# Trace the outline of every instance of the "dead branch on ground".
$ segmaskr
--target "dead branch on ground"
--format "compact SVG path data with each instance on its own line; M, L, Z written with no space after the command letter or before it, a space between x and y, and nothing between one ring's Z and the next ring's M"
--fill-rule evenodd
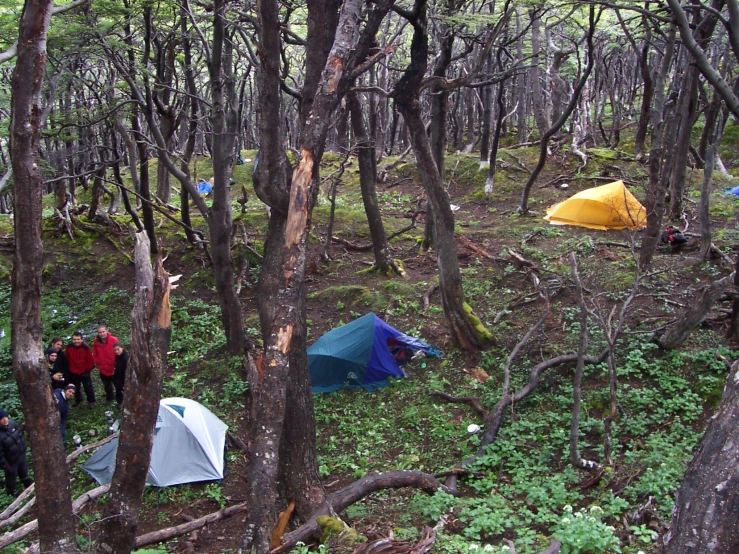
M698 326L705 318L713 305L733 281L735 273L733 271L731 274L705 287L697 294L693 303L683 315L671 326L666 331L660 338L655 336L654 340L662 349L673 349L683 342L694 328Z
M409 487L421 489L428 493L432 493L438 490L443 490L448 492L445 486L433 476L419 471L390 471L383 473L371 473L340 490L329 495L321 507L312 515L308 521L296 530L288 534L283 538L283 542L279 547L272 550L270 554L282 554L290 550L299 542L305 542L318 534L319 528L316 520L319 516L340 512L370 494L384 489Z
M244 511L247 509L246 503L241 503L226 508L180 525L170 527L141 535L136 538L136 548L138 549L153 544L166 541L176 537L184 535L211 523L227 518Z
M464 403L470 406L481 416L486 420L489 416L489 411L483 408L478 397L474 396L456 397L440 391L432 391L429 395L438 397L451 403Z
M38 530L38 520L34 520L26 524L11 532L7 533L0 538L0 549L23 539L32 533ZM73 501L72 506L73 514L77 514L87 503L98 498L109 491L110 485L104 485L86 492ZM34 552L34 547L36 548L35 552L38 552L38 543L35 543L29 550L29 552Z
M440 288L437 282L436 284L429 285L429 287L423 297L423 309L422 313L426 313L430 306L430 299L434 292Z

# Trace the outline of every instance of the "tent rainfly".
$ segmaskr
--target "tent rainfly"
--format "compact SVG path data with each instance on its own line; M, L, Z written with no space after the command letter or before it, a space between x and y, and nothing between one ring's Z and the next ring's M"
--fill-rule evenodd
M602 230L637 229L646 226L646 210L625 186L622 180L581 191L565 201L550 207L544 219L555 225L570 225Z
M368 391L373 391L387 385L389 377L404 378L405 374L399 364L409 359L416 351L421 350L429 357L443 357L442 351L420 340L401 333L372 313L369 313L347 324L329 331L317 340L307 351L313 392L318 393L335 391L347 386L352 388L361 387Z
M151 462L146 484L162 487L186 483L223 479L225 466L224 457L227 426L207 408L192 400L181 398L161 399L156 423ZM115 467L118 438L100 448L82 467L101 485L111 482Z

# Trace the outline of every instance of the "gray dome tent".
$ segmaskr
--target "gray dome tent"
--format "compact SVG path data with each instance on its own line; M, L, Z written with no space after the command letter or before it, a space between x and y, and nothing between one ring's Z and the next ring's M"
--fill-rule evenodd
M160 401L147 484L162 487L186 483L222 479L224 470L224 454L227 426L204 406L192 400L181 398L168 398ZM115 466L118 438L99 449L82 467L101 485L111 482Z

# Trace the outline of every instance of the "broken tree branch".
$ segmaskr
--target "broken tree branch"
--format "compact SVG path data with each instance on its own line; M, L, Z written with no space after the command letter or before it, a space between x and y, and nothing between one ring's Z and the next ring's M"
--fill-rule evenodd
M432 391L430 396L435 396L452 403L464 403L470 406L481 416L485 419L489 417L489 412L483 408L478 397L474 396L456 397L440 391Z
M284 537L282 545L272 550L270 554L282 554L289 551L299 542L305 542L318 533L319 528L316 519L323 515L340 512L373 492L390 488L399 488L408 487L421 489L428 493L432 493L438 490L446 490L445 486L433 476L419 471L404 471L400 470L381 473L370 473L346 487L330 495L323 504L304 525Z

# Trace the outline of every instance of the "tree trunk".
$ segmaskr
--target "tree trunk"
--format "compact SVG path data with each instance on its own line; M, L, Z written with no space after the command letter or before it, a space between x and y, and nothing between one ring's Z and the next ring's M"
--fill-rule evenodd
M670 554L729 553L739 551L739 463L739 442L735 431L739 428L739 362L735 362L729 372L725 389L717 412L710 420L707 428L688 467L676 499L671 530L667 538L665 553Z
M517 140L520 144L526 141L527 133L526 114L527 116L527 103L526 72L520 72L516 78L515 96L517 104L516 112L517 116ZM516 6L516 37L517 35L516 46L517 50L516 63L520 65L524 63L523 44L523 35L521 21L521 8Z
M255 188L260 196L268 201L271 211L264 250L264 257L257 287L257 303L263 337L270 334L275 317L275 304L273 300L279 288L281 271L284 264L283 251L286 216L289 202L288 162L283 149L283 130L279 116L280 62L280 29L276 2L259 2L259 14L262 31L260 38L260 58L263 64L259 73L259 100L257 104L261 109L259 123L260 144L259 159L254 177ZM306 519L323 500L323 487L319 476L315 437L315 422L306 353L305 310L305 290L299 290L296 305L297 315L290 358L290 367L294 369L287 376L285 418L283 439L279 452L278 486L277 495L272 501L276 507L289 499L296 502L295 516L299 520ZM311 46L307 55L314 56L316 48L325 65L323 42L315 40L315 31L324 36L325 29L312 27L309 33ZM315 23L315 11L325 12L321 5L313 2L309 7L309 19ZM252 399L260 392L251 391ZM318 63L311 63L310 67L318 68ZM313 102L314 93L309 96Z
M428 38L426 34L426 0L416 0L414 11L415 17L411 22L415 28L411 48L411 62L393 93L399 110L408 124L419 173L432 211L435 215L434 242L437 252L437 262L439 269L439 285L445 317L453 340L464 349L475 351L485 347L491 340L490 334L473 314L471 308L465 303L454 235L454 218L432 151L422 118L419 99L420 85L427 66L428 48Z
M94 220L96 218L98 209L99 209L103 194L102 181L105 175L106 168L101 162L101 166L95 171L93 179L93 185L91 191L90 207L87 216L90 221Z
M364 125L361 106L354 92L347 96L347 105L351 115L353 132L357 143L356 147L359 166L360 184L363 202L369 225L375 259L374 269L379 273L388 275L399 270L389 254L389 247L377 199L376 186L376 167L374 155L374 145L367 136Z
M246 335L240 301L236 293L230 241L231 237L232 219L229 180L234 161L233 156L237 114L225 104L224 89L226 79L232 79L232 62L230 42L225 35L225 0L216 0L214 6L213 44L209 69L211 89L212 158L214 174L213 199L209 221L210 241L210 251L213 263L215 283L221 311L221 317L226 335L229 350L233 355L243 354L246 344Z
M436 167L441 179L444 175L446 147L446 123L449 91L433 88L430 96L431 112L431 118L429 130L430 137L429 141ZM433 72L434 76L444 78L451 62L452 52L455 36L452 28L440 21L439 49ZM433 202L427 202L423 244L423 248L429 248L433 242L435 222L435 213L433 207ZM455 0L447 0L444 11L449 16L453 14L456 9ZM471 149L474 145L474 133L471 133L468 145ZM476 96L474 91L470 91L470 106L472 106ZM470 130L473 126L472 119L470 121Z
M669 327L663 335L656 340L660 348L667 350L673 349L680 345L688 336L692 330L702 322L715 302L724 292L733 281L735 274L733 273L705 287L698 293L689 309L674 323Z
M75 528L64 449L59 431L59 414L49 386L49 376L44 363L40 299L42 290L43 250L42 239L42 195L43 179L40 167L40 92L47 59L46 40L53 4L53 0L27 0L21 16L17 60L11 83L11 119L10 123L11 159L14 176L13 196L15 245L12 278L11 320L12 366L28 428L37 492L37 509L41 550L45 552L76 552Z
M671 220L676 221L681 220L683 208L682 198L685 185L685 180L694 116L697 107L698 73L694 68L686 64L684 77L678 100L678 107L675 117L679 126L679 130L670 158L670 164L671 170L670 174L669 187L671 203L669 216Z
M466 129L466 144L463 152L468 154L472 152L476 143L475 134L475 125L474 110L476 98L476 94L474 90L470 89L467 94L466 111L467 126Z
M705 123L698 148L698 154L701 160L705 162L707 155L707 150L715 131L715 128L721 108L722 101L720 96L714 91L709 102L706 106L704 113ZM700 164L698 167L702 168Z
M709 212L710 202L710 188L714 163L716 144L711 144L706 153L703 179L701 188L700 207L699 213L700 217L700 224L701 244L700 251L702 259L707 261L710 257L712 242L712 238L710 224L710 216Z
M150 464L154 433L171 334L171 311L169 297L170 289L168 273L163 268L161 257L157 259L155 272L149 257L150 249L146 233L142 232L135 235L134 254L136 269L136 295L132 313L131 354L126 385L126 395L121 425L121 431L116 460L116 464L98 540L98 552L114 552L118 554L128 554L135 548L142 498Z
M186 87L189 95L186 101L189 111L189 119L186 127L187 131L187 136L180 169L190 178L190 162L194 154L196 137L198 125L198 110L197 91L193 67L191 42L187 24L188 19L185 7L180 8L180 19L184 57L184 70ZM182 186L180 192L180 210L182 222L192 229L190 214L189 195L186 187ZM193 232L186 228L186 237L190 243L194 243L196 238Z
M357 64L365 61L382 20L389 9L389 0L379 0L367 14L365 29L357 40L357 34L363 2L359 0L347 0L342 8L334 42L324 68L318 88L300 137L300 157L292 175L289 206L285 227L281 271L276 272L275 293L272 297L271 326L264 334L265 348L264 367L252 384L251 418L255 423L251 439L252 453L248 492L250 514L241 551L265 554L271 549L271 535L279 513L281 471L286 461L282 457L290 445L287 441L291 430L285 426L288 416L291 376L305 381L307 374L307 357L304 352L305 312L304 308L306 251L312 210L317 191L320 159L333 112L356 77ZM299 390L303 406L310 406L311 401L304 384ZM310 442L307 427L301 426L302 440ZM309 479L317 467L305 470L302 481ZM302 367L293 365L295 356L302 360Z
M647 36L644 41L642 47L639 60L639 68L643 83L642 100L637 130L635 137L635 141L634 152L637 160L642 159L644 152L644 146L648 130L650 119L650 113L654 89L654 85L649 64L649 51L651 47L651 33L648 25L645 25L647 29Z
M152 254L157 254L158 248L153 210L150 203L151 199L149 175L147 144L144 137L138 115L140 106L135 106L131 118L132 129L136 142L139 166L139 192L145 201L141 205L144 226L148 234ZM135 74L136 63L133 42L133 35L130 20L125 25L125 34L124 41L128 46L128 61L131 74ZM144 10L144 17L147 22L146 28L144 52L142 56L144 65L148 65L151 37L150 28L151 8L147 6ZM128 8L128 1L123 3ZM147 109L154 109L150 105Z
M540 139L540 146L539 159L537 165L531 174L525 186L522 194L521 203L518 209L519 213L524 214L528 212L528 200L531 188L545 165L549 140L564 124L576 106L582 91L586 83L594 65L595 53L593 45L593 35L595 31L596 21L594 8L591 6L589 18L589 29L586 36L588 48L588 62L583 72L573 90L572 96L567 106L561 116L552 126L545 130Z
M532 47L531 68L529 74L532 95L534 115L539 133L540 138L543 138L546 132L551 126L551 125L546 113L540 75L541 71L539 66L541 50L541 23L540 16L537 9L533 9L530 13L531 19ZM592 57L592 53L588 54Z
M679 104L682 109L680 121L680 132L671 161L673 168L670 183L670 193L671 197L670 216L674 221L682 218L683 204L682 199L685 186L686 169L691 140L691 134L697 115L699 70L691 64L685 68L686 78L680 93L683 102ZM703 19L698 11L694 18L696 26L696 39L701 47L705 48L707 42L713 34L718 19L710 13ZM713 0L713 8L720 11L724 4L723 0Z
M647 224L641 244L639 263L643 267L649 265L656 249L658 239L660 235L664 208L665 191L661 183L660 175L663 153L664 114L665 100L664 86L674 50L675 36L675 27L671 26L669 32L660 69L654 80L654 100L652 110L652 139L649 160L649 184L646 192L645 207L647 218Z
M490 145L490 136L492 117L493 92L491 85L484 88L482 97L483 107L483 113L481 131L480 162L480 169L487 168L489 163ZM490 73L492 64L489 60L488 67Z

